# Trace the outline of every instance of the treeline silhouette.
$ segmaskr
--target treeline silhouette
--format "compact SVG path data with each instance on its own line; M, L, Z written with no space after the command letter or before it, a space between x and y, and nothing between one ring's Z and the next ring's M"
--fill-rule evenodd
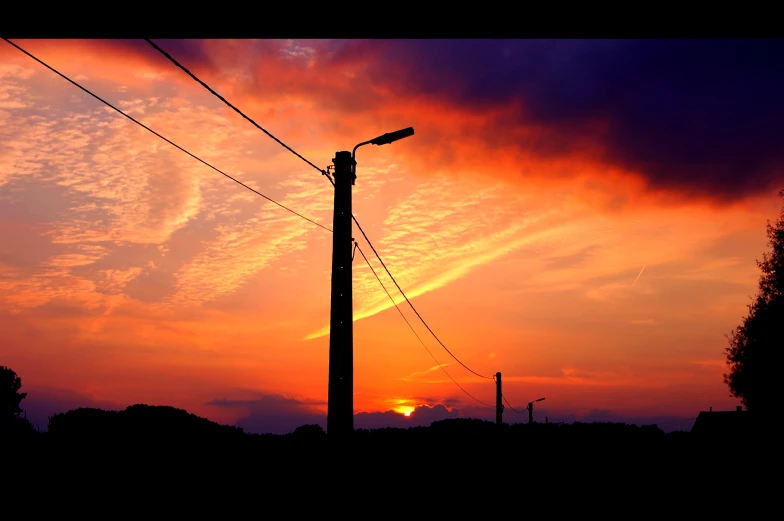
M349 442L336 442L318 425L304 425L285 435L245 433L241 428L219 424L173 407L137 404L120 411L81 408L52 416L45 432L30 431L15 436L21 452L39 463L31 466L41 468L65 481L71 472L90 473L93 479L127 480L138 474L165 487L167 479L188 482L204 480L217 486L245 486L245 479L272 480L275 490L286 490L287 483L316 489L324 485L325 469L342 469L353 474L351 480L389 480L402 472L408 481L433 479L446 482L467 473L472 481L486 474L494 464L520 474L532 473L539 479L582 487L585 480L606 479L610 473L614 482L654 480L664 472L668 480L711 479L733 467L745 468L745 460L726 457L728 445L752 445L738 438L720 440L701 438L688 432L665 433L656 425L640 426L617 423L523 423L498 426L494 422L467 418L445 419L424 427L357 429ZM508 476L506 487L524 478Z
M233 497L238 494L261 494L271 501L296 493L320 491L329 494L343 486L361 487L369 497L384 498L388 491L399 487L459 495L460 487L472 486L484 494L517 492L518 487L537 483L550 498L570 491L612 488L614 494L625 491L615 502L636 502L655 493L651 487L688 497L694 482L720 484L727 475L743 478L736 486L744 487L758 460L752 457L754 444L734 433L731 439L711 439L680 431L665 434L659 427L609 423L523 423L498 426L493 422L469 418L443 419L425 427L358 429L347 443L334 442L319 425L304 425L285 435L247 433L237 427L220 424L173 407L138 404L117 412L84 407L51 416L46 432L29 429L6 430L1 437L6 450L4 464L14 469L18 483L35 483L36 493L65 494L70 502L84 494L86 485L105 494L120 487L137 487L137 502L176 501L170 490L203 490L208 497ZM741 458L731 454L728 447L745 447ZM187 505L195 511L205 498L190 496L197 502Z
M51 436L74 439L117 438L128 438L151 441L166 439L178 440L189 437L213 439L230 439L245 435L242 429L225 425L221 425L183 410L167 406L151 406L143 404L137 404L120 411L110 411L94 408L80 408L57 414L50 418L48 425L48 432Z
M221 447L295 448L299 450L308 447L320 449L333 446L321 425L303 425L286 435L245 433L242 428L220 424L173 407L136 404L118 412L92 408L79 408L55 415L49 419L47 430L39 432L31 428L17 429L8 433L19 439L25 439L43 444L64 442L70 444L123 443L124 447L164 448L168 450L198 442L204 451L215 445ZM350 441L350 445L364 449L390 447L409 450L428 450L438 447L461 447L465 451L482 444L534 446L539 450L556 447L562 453L571 449L582 450L586 447L600 447L604 449L641 450L693 448L727 442L720 436L698 436L686 431L665 432L655 424L642 426L610 422L576 423L523 423L498 425L484 419L454 418L437 421L428 426L403 428L357 429ZM744 435L734 431L728 434L736 442Z
M172 407L137 404L123 410L77 409L50 417L47 431L20 431L3 441L8 450L2 463L14 469L15 490L30 491L37 498L62 497L60 505L72 505L73 509L96 508L97 502L111 503L114 512L123 512L130 504L158 514L162 504L182 515L185 509L199 515L205 503L267 504L293 515L305 508L324 509L345 497L346 508L374 502L374 509L387 509L385 502L398 497L422 502L421 510L442 512L444 507L458 514L485 506L494 495L503 494L506 500L494 510L515 513L522 488L555 506L560 501L591 509L599 507L591 495L610 495L612 503L602 509L640 508L650 501L682 504L694 500L695 488L719 490L731 478L734 490L743 490L754 475L755 461L746 450L741 458L728 454L727 445L707 443L686 432L664 433L659 427L627 425L619 423L527 424L498 425L488 421L464 418L440 420L426 427L357 429L349 443L334 443L319 425L303 425L286 435L250 434L237 427L222 425Z
M1 367L3 413L0 423L1 468L12 478L7 497L31 494L37 499L60 496L64 504L86 509L94 498L114 498L111 508L123 508L129 502L125 491L134 491L131 502L149 504L152 510L159 504L179 505L201 515L200 505L213 498L260 498L278 506L284 498L302 497L284 504L287 512L299 511L307 502L305 494L327 494L324 504L333 504L340 496L363 490L356 500L373 497L379 503L403 492L422 491L451 499L450 505L463 515L462 501L475 508L502 491L514 498L522 487L539 486L539 493L560 499L577 491L597 490L605 495L611 489L617 504L658 496L654 489L679 497L691 495L695 483L720 487L729 479L738 491L756 477L754 469L767 457L753 431L728 433L725 437L697 436L691 432L664 433L659 427L608 423L525 423L500 425L480 419L458 418L436 421L426 427L357 429L347 441L335 440L318 425L303 425L284 435L246 433L237 427L220 424L173 407L136 404L119 411L79 408L51 416L45 431L34 429L24 415L20 378L9 368ZM180 497L189 497L188 505L178 503Z

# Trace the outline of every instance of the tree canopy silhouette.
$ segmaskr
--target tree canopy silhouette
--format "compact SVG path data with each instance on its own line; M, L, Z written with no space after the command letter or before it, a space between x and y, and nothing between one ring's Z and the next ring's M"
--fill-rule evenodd
M771 412L774 393L770 387L772 383L772 371L776 364L774 352L784 346L784 206L776 224L767 223L767 233L772 251L764 253L761 261L756 261L762 273L759 282L759 290L749 307L749 314L740 325L728 336L729 346L725 351L730 372L724 375L724 381L729 387L732 395L740 398L749 411ZM780 191L778 195L784 199L784 191Z
M21 401L26 397L27 393L20 392L22 384L21 379L12 369L4 366L0 366L0 432L4 435L12 434L15 435L26 435L33 432L33 427L26 417L21 417L22 410L20 406Z
M27 394L19 392L22 385L21 378L11 369L4 366L0 366L0 419L4 422L8 422L17 418L22 411L20 404Z

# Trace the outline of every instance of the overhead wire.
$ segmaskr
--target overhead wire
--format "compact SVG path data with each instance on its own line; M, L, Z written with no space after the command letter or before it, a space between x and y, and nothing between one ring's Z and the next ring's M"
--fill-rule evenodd
M450 379L459 388L468 396L477 402L488 407L495 407L478 399L472 395L459 384L446 370L443 366L435 357L418 334L397 304L383 283L361 248L358 244L354 241L356 247L364 259L373 274L401 316L419 341L434 361Z
M399 291L416 315L442 347L462 366L470 372L479 377L487 379L494 380L494 377L490 376L486 376L476 372L467 366L454 355L444 344L433 331L413 305L393 276L374 247L354 215L352 213L352 218L366 241L373 251L382 266Z
M2 38L7 43L86 93L159 138L236 183L287 211L332 233L331 229L293 210L240 181L190 152L134 118L44 62L7 38ZM151 40L146 38L145 41L198 83L253 125L310 166L327 177L334 187L334 182L327 171L320 168L298 153L246 115ZM471 373L481 378L495 380L494 376L483 375L471 369L455 356L442 342L413 305L384 262L354 215L351 217L384 269L413 311L435 339L454 360ZM361 248L357 245L359 251L383 289L401 316L434 361L458 388L475 401L487 407L495 407L474 397L459 384L437 360L405 316L383 283ZM517 413L522 414L511 405L504 395L501 395L508 408ZM693 418L689 418L660 423L665 424L693 421Z
M332 233L331 229L287 207L252 188L196 156L101 98L73 80L69 78L8 39L3 38L5 41L64 79L153 134L197 160L251 191L290 212ZM334 186L334 182L325 170L321 169L292 149L253 120L209 86L169 54L149 39L144 40L201 85L251 123L285 148L327 177ZM393 276L353 214L352 218L388 275L419 319L442 347L463 367L476 376L487 379L494 379L477 372L468 367L451 352L437 336L413 305ZM391 295L387 292L395 305L399 309ZM381 282L377 275L374 270L377 279ZM442 366L437 364L445 371Z
M326 230L332 233L331 229L299 213L276 201L242 182L195 155L142 123L65 75L60 72L8 39L2 38L6 42L67 81L91 96L151 133L183 152L243 187L253 192L267 200L289 212Z
M302 156L258 124L194 74L186 67L150 39L145 39L145 41L194 80L248 121L260 130L315 169L327 177L333 186L335 184L328 171L320 168ZM432 330L410 301L398 284L363 230L355 217L352 213L352 218L383 267L416 315L442 347L462 366L470 372L479 377L487 379L493 379L493 377L483 375L471 369L456 357L443 343Z
M240 181L190 152L113 105L46 63L7 38L3 38L7 43L78 88L120 114L169 144L243 187L291 213L330 232L331 229L293 210ZM198 83L253 125L310 166L327 177L334 187L334 182L327 171L318 167L266 130L223 97L150 39L145 39L145 41ZM351 217L384 269L411 308L430 333L452 358L467 370L478 377L494 380L494 377L483 375L471 369L455 356L444 344L413 305L380 256L354 215ZM456 386L476 402L488 407L495 407L474 397L459 384L437 360L405 316L383 283L361 248L357 247L376 278L404 320L431 357ZM519 413L509 403L504 396L504 400L510 409Z
M504 395L502 393L502 397L505 403L507 404L508 408L515 412L519 414L523 414L515 409L514 409Z
M188 69L150 39L145 39L145 41L198 83L245 119L289 151L296 156L315 169L325 175L325 171L298 153L294 150L261 126L208 85L200 79Z

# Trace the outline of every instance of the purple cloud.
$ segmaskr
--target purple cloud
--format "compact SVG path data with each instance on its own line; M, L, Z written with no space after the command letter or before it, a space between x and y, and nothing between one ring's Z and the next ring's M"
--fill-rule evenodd
M326 430L326 414L316 407L325 403L298 400L274 394L263 394L254 399L242 400L214 400L207 405L222 407L242 407L249 411L248 415L238 420L235 425L250 433L263 434L267 433L278 434L286 434L292 432L299 426L316 423ZM419 426L429 426L432 422L460 416L458 409L449 409L440 403L434 406L422 405L415 408L408 417L393 411L377 412L364 412L355 414L355 429L374 429L388 427L404 428Z
M248 415L238 420L234 425L241 428L246 432L258 434L288 434L301 425L316 424L326 429L326 415L317 408L322 403L305 401L274 394L260 394L257 398L238 400L222 399L209 402L208 405L223 407L239 407L248 410Z
M729 199L765 190L784 179L781 168L784 152L779 145L784 133L780 123L784 110L779 94L784 87L784 70L778 65L784 57L784 42L759 40L615 40L511 41L496 40L416 41L373 42L375 55L366 72L375 82L399 81L410 93L446 100L458 106L482 109L510 107L511 114L490 138L496 141L503 133L514 139L513 125L534 124L557 130L535 147L544 155L566 154L591 122L607 123L606 135L592 136L605 148L606 160L629 169L639 170L656 188L705 193ZM344 53L364 44L351 41ZM390 70L398 80L387 78Z
M433 406L423 405L417 406L413 412L407 417L393 411L377 412L370 413L366 412L355 414L354 424L356 429L374 429L388 427L402 428L415 427L423 427L428 426L434 422L450 418L456 418L460 416L460 411L454 408L450 410L442 404L438 404Z
M219 73L241 64L254 74L254 93L273 87L260 71L259 64L273 64L298 72L300 81L317 85L323 76L349 64L360 67L355 89L328 94L325 103L340 105L342 111L365 111L389 100L369 93L378 86L403 97L427 99L478 112L503 109L504 114L479 132L491 144L513 145L546 156L560 157L576 150L576 143L591 142L601 148L604 162L643 174L654 188L706 195L728 200L780 188L784 152L779 145L784 133L778 122L784 117L784 106L778 93L784 89L784 70L778 65L784 58L784 41L774 40L341 40L289 43L273 40L243 42L184 40L159 40L161 47L192 70ZM113 40L108 44L117 48L167 61L143 40ZM282 60L292 45L306 49L316 57L313 68L303 68L297 60ZM520 134L518 129L533 125L543 130L534 141Z
M96 408L106 410L123 410L125 406L112 401L98 400L89 395L69 390L53 388L42 386L32 386L24 385L22 391L27 392L27 397L22 401L21 406L32 425L39 430L44 431L48 429L48 419L56 414L79 408Z

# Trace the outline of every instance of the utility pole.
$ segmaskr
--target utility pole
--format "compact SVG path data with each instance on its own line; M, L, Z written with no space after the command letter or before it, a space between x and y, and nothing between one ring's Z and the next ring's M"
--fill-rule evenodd
M356 163L350 151L337 152L334 160L334 190L333 241L331 294L327 432L334 438L345 438L353 432L353 330L352 248L353 244L352 229L352 186L356 177L353 168Z
M502 417L504 408L502 401L503 397L502 392L502 387L501 372L497 372L496 375L496 422L499 427L504 423Z
M528 423L530 424L534 422L533 417L533 405L535 402L539 402L545 400L545 398L543 397L528 403L527 409L528 409L529 418Z
M408 128L385 134L356 145L352 152L344 151L336 152L334 160L334 190L333 241L331 292L328 396L327 431L332 439L345 439L354 432L353 415L353 304L352 274L353 246L354 240L352 234L352 188L356 179L356 165L355 154L359 147L371 144L379 146L389 144L404 138L414 135L414 128Z

